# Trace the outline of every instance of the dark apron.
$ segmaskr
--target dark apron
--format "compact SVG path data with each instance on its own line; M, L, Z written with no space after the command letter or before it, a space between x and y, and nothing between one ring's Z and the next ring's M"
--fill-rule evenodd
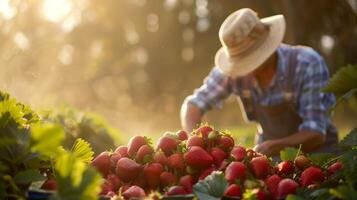
M251 78L247 77L242 80L242 93L239 98L240 103L243 114L248 121L255 121L259 123L262 129L258 136L257 144L262 143L263 141L283 138L298 132L298 127L303 121L296 110L293 98L293 84L294 72L297 62L295 50L290 54L287 69L287 83L282 87L284 98L283 102L277 105L265 106L260 105L259 102L254 102L251 96L251 91L249 88ZM327 131L325 144L320 148L311 153L324 152L328 152L335 153L335 145L338 141L336 132L329 133L330 127Z

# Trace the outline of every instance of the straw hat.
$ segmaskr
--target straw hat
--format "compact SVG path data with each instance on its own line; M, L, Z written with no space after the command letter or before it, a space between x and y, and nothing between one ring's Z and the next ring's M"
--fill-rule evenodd
M253 71L257 68L274 53L283 39L285 31L285 20L283 15L277 15L265 18L259 19L256 13L252 10L248 8L244 8L236 11L228 16L220 27L219 36L222 46L215 55L215 65L225 74L233 77L244 76Z

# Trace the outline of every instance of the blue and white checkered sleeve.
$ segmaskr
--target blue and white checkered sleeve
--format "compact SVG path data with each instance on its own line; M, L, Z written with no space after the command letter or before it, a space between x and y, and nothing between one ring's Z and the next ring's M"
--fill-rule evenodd
M196 105L203 113L213 108L221 108L223 105L223 101L231 94L231 90L229 82L229 77L222 74L219 69L215 67L211 71L209 75L205 78L202 86L194 91L194 93L186 98L185 101L186 102Z
M318 132L322 134L326 134L326 130L328 125L329 119L327 112L330 106L334 105L335 99L332 94L328 94L321 92L321 89L327 85L329 77L328 69L325 63L322 58L318 55L318 59L314 59L305 69L302 82L303 84L299 101L299 113L303 121L299 126L299 130L309 130Z

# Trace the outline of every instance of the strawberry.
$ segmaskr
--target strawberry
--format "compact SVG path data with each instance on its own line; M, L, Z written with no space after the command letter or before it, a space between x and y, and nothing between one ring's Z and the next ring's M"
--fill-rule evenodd
M290 161L283 161L279 163L278 166L277 170L278 174L283 175L288 175L293 173L294 171L294 166L292 162Z
M143 170L145 178L147 181L148 185L150 189L156 189L160 184L160 176L164 169L162 165L159 163L150 163L145 166Z
M148 184L146 178L145 180L144 174L140 173L142 174L138 174L140 175L136 177L131 183L131 185L135 185L140 187L144 189L144 191L147 187L148 189Z
M206 126L202 126L198 128L195 132L199 135L202 135L202 138L205 140L209 139L208 138L209 133L214 130L209 126L205 125Z
M201 173L199 177L199 180L203 180L214 171L216 170L212 167L210 167L206 169L202 172Z
M229 164L225 171L225 178L226 178L228 182L232 183L237 179L243 180L245 178L246 168L244 164L240 162L233 162Z
M142 163L146 163L152 160L152 155L154 151L153 148L148 145L145 145L141 146L135 156L136 163L137 162Z
M123 157L129 157L128 152L128 148L125 146L120 146L116 148L114 152L117 153L118 153Z
M259 156L261 157L256 157L251 160L250 163L250 167L254 175L258 178L262 179L266 177L269 173L271 169L270 163L268 159L264 156Z
M118 176L114 174L110 174L112 173L108 174L107 179L106 177L107 182L109 182L113 189L114 190L116 191L121 185L121 182Z
M310 161L306 156L300 155L298 156L297 156L294 162L295 165L298 169L303 170L311 165Z
M263 189L259 188L254 189L252 190L253 194L257 195L256 196L256 199L259 200L266 200L267 198L267 196Z
M42 184L41 189L46 190L56 190L57 188L57 183L55 179L51 178L49 179L48 179Z
M128 143L128 150L127 152L130 157L134 156L137 151L138 151L140 147L147 144L148 143L147 138L146 138L142 136L135 136L131 138L130 139Z
M127 182L136 178L139 174L141 170L141 165L132 160L128 158L124 157L125 158L122 158L117 162L116 173L119 177L122 180L126 182Z
M231 136L227 135L223 135L219 140L218 142L218 146L223 149L223 150L228 152L231 151L232 147L233 149L234 144L234 140Z
M213 147L210 152L210 154L213 158L214 160L214 164L217 166L215 167L220 167L222 163L227 157L227 153L221 149L217 147Z
M305 187L315 183L319 183L324 181L325 177L324 174L321 169L317 167L311 166L304 170L301 175L301 185Z
M91 163L92 166L94 167L101 173L103 177L106 177L108 174L109 173L111 164L109 152L105 152L107 151L100 153L97 157L93 159L93 161Z
M194 146L198 146L203 148L204 146L204 142L202 138L196 135L192 135L194 136L190 136L188 139L186 144L187 148L193 147Z
M122 157L119 153L115 152L111 154L110 157L111 168L114 172L115 170L116 164L118 160Z
M176 133L178 137L179 140L184 141L188 139L188 135L187 132L186 132L182 130L181 130Z
M247 148L246 153L247 158L250 158L251 159L257 156L257 152L256 152L252 149L248 149Z
M109 192L114 190L112 189L114 189L112 184L106 180L101 184L101 190L100 194L103 195L105 195Z
M284 178L286 179L281 180L278 185L277 192L278 196L277 194L278 199L283 199L289 194L295 194L296 190L299 186L294 180L288 178Z
M184 175L186 176L182 176L179 181L179 185L183 186L188 193L192 193L192 188L195 183L195 182L194 178L190 175Z
M178 144L178 140L177 140L174 138L166 136L163 136L159 138L156 148L156 150L160 150L160 149L164 152L166 156L168 156L172 154L174 150L176 150Z
M188 194L186 190L185 190L183 186L171 186L165 194L168 196L181 195L183 195Z
M244 147L240 146L236 146L231 150L231 154L232 158L234 158L235 161L242 161L246 156L246 151Z
M189 165L193 167L199 168L203 168L210 167L213 163L214 161L211 155L206 152L202 147L197 146L193 146L185 153L184 158L185 162Z
M272 195L274 199L277 198L278 194L278 186L279 182L283 179L279 176L277 175L273 175L269 177L268 177L265 182L269 191Z
M183 155L182 153L176 153L172 154L172 155L168 157L168 166L173 169L180 170L178 171L183 171L185 168L184 164Z
M113 197L117 195L114 191L110 191L104 196L109 197Z
M235 184L231 184L226 190L225 189L224 196L233 197L241 197L241 190L240 186Z
M140 187L135 185L133 186L132 186L126 190L126 191L122 193L122 196L127 200L133 198L141 198L146 196L145 191Z
M168 159L165 154L161 151L156 151L154 155L153 160L154 162L162 164L163 166L167 165L168 161Z
M339 170L343 168L343 164L340 162L338 161L329 166L327 170L328 174L328 176L330 176L337 172Z
M175 185L177 181L177 177L173 174L169 172L164 171L164 172L161 173L160 178L161 185L164 187L167 186Z

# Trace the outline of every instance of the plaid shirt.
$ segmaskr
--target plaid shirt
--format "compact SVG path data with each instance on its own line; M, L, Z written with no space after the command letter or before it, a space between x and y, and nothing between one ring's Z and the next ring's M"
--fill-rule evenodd
M299 126L299 130L309 130L316 131L325 135L328 129L332 129L330 131L337 132L326 113L330 106L335 103L335 99L333 95L329 93L322 93L321 90L327 84L329 77L328 69L322 57L317 52L307 47L297 46L293 48L300 50L297 56L297 65L293 73L292 88L293 99L297 111L303 122ZM242 94L242 78L236 78L234 79L226 76L215 66L207 77L206 77L202 86L194 91L194 94L187 97L185 101L195 105L204 112L208 111L212 108L221 108L225 99L232 94L238 96ZM276 73L268 89L262 91L255 82L249 89L254 102L264 106L275 105L281 103L284 99L285 85L288 85L287 74L288 56L292 49L290 45L281 44L277 50L278 56L278 64Z

